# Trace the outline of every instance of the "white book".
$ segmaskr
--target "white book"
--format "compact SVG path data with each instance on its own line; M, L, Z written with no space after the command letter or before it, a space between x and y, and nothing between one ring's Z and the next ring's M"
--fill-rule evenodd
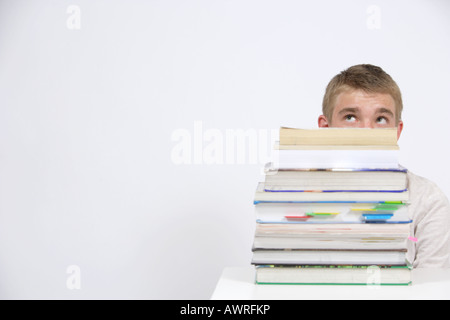
M254 209L255 217L258 222L269 223L285 223L289 222L308 223L361 223L370 222L376 220L375 222L398 223L409 223L411 220L409 216L409 204L405 203L334 203L336 202L325 203L305 202L301 203L289 202L281 203L265 202L255 204Z
M318 284L322 285L326 284L355 285L410 285L412 281L411 272L411 267L408 265L404 266L396 266L392 267L386 266L350 266L346 267L326 266L257 266L255 281L258 284Z
M265 167L265 191L272 191L359 191L388 191L392 192L403 191L407 189L407 169L402 167L395 169L281 169L274 167L269 162Z
M348 265L404 265L406 261L406 250L391 251L385 250L341 250L307 250L287 249L269 250L256 249L253 251L252 264L287 265Z
M409 199L409 190L399 192L326 192L269 192L265 191L265 183L263 182L258 183L254 198L254 203L269 202L319 202L327 201L366 202L400 201L407 202Z
M410 232L411 223L388 224L384 223L364 224L342 224L290 223L256 223L253 249L308 249L313 250L320 249L337 250L335 249L348 250L403 250L407 249L407 243Z
M377 237L375 236L362 238L352 237L345 237L330 239L323 238L323 240L319 237L309 237L281 236L254 236L253 248L258 249L283 249L328 250L334 250L338 249L345 250L403 250L407 248L407 239L398 237Z
M375 168L399 168L399 151L398 147L386 148L382 148L379 146L365 146L355 147L343 146L339 147L333 146L326 147L322 146L293 146L289 149L276 143L273 151L272 160L275 167L287 169L316 168L348 168L352 169Z
M350 236L366 238L375 237L391 238L396 237L400 237L407 238L410 233L410 223L400 223L390 224L384 223L354 224L350 223L336 224L323 224L311 223L307 224L301 223L257 223L255 229L255 235L260 236L271 236L278 235L301 237L309 237L313 236L326 237Z

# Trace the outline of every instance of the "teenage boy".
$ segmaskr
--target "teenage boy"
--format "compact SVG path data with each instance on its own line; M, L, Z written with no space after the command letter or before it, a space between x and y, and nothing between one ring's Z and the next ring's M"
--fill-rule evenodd
M403 128L401 117L403 107L401 93L395 81L384 71L379 67L367 64L353 66L335 76L328 85L323 99L322 112L318 120L319 127L347 127L376 128L397 127L397 139L399 138ZM439 268L450 267L450 205L448 199L434 183L422 177L415 175L408 170L407 176L410 195L409 215L413 222L411 226L411 237L417 238L417 242L408 241L408 259L415 268L426 267L434 267Z

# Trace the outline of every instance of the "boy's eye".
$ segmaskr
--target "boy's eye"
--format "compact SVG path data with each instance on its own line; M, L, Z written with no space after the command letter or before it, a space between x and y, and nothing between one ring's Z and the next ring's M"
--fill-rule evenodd
M384 117L378 117L377 119L377 123L380 124L387 124L387 119Z
M345 118L346 121L350 122L354 122L356 119L357 118L353 115L346 115Z

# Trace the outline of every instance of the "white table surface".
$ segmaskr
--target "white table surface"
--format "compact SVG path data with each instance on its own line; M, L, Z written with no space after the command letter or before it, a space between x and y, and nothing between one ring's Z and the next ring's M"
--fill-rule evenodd
M435 300L450 299L450 269L416 269L412 270L412 285L408 286L380 286L376 285L366 286L322 285L257 285L254 283L255 275L255 269L253 265L246 267L230 267L224 269L211 298L213 300L333 300L337 299L354 300L422 300L431 299Z

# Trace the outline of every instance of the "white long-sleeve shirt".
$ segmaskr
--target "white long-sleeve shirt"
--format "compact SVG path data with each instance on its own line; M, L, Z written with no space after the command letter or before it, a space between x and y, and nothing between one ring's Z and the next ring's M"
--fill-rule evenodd
M417 238L417 242L408 241L408 260L412 263L414 268L420 268L424 267L431 268L446 268L450 267L450 203L445 195L436 184L427 179L408 172L408 187L410 194L410 200L409 213L410 217L413 221L411 225L411 236Z

